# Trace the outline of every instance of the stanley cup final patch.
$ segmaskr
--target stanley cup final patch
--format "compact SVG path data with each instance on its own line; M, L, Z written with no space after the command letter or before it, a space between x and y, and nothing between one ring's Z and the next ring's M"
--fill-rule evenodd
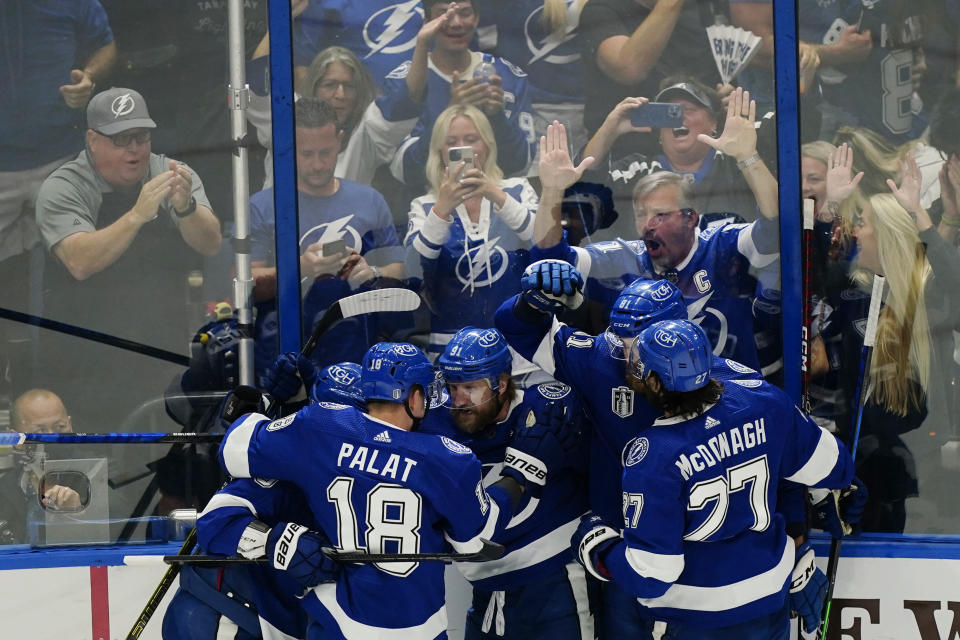
M634 410L634 391L626 386L620 386L611 389L611 408L612 412L621 418L626 418L632 415Z

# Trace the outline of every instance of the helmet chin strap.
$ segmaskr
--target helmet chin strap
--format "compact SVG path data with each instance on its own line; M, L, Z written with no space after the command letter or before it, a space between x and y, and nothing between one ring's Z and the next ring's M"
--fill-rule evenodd
M424 401L424 409L423 416L419 418L415 417L412 412L410 406L410 401L412 394L408 395L403 404L407 416L411 419L412 423L410 431L413 432L418 431L421 424L429 411L430 403L426 396L426 392L422 390Z

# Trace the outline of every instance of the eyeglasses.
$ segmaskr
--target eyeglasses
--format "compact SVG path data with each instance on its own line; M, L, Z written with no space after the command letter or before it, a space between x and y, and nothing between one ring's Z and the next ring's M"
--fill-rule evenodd
M149 143L151 139L151 131L149 130L124 132L112 135L108 135L95 130L100 135L110 139L113 145L119 148L125 148L130 146L134 141L139 145L143 145Z
M674 214L679 214L688 217L694 213L694 209L690 208L684 208L675 210L650 214L643 217L649 219L651 224L656 225L664 222Z
M322 81L317 85L317 89L326 93L335 93L338 87L342 87L343 93L346 94L351 94L356 93L356 87L353 83L333 80L329 80L327 81Z

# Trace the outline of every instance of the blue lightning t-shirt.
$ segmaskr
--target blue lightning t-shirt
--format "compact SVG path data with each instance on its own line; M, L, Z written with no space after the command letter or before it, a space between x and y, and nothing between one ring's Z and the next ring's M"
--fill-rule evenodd
M521 274L530 262L530 250L537 199L534 190L526 180L514 178L501 181L500 187L507 195L504 205L499 211L491 201L483 199L477 224L471 221L464 205L458 205L447 222L432 212L437 196L429 194L412 201L405 244L409 259L419 263L423 271L424 296L431 311L430 351L441 352L450 336L465 326L491 326L496 308L502 300L518 291Z
M340 188L331 196L315 196L298 191L299 217L299 250L301 254L312 244L343 240L347 248L355 250L371 265L381 266L403 261L403 251L398 239L390 211L382 196L373 188L340 178ZM359 362L368 348L377 340L377 317L372 313L343 320L324 335L314 353L314 361L320 367L342 361ZM274 192L272 188L255 193L250 199L251 229L251 259L269 266L276 266ZM308 334L329 305L352 292L346 278L331 277L315 279L302 299L303 331ZM276 301L260 305L257 320L257 370L269 366L277 355L277 341L271 338L276 329Z
M847 487L853 478L853 459L838 440L795 407L785 392L761 380L727 380L721 400L700 414L658 419L653 426L628 444L623 453L622 505L623 539L601 557L613 580L630 593L658 619L708 628L722 627L772 613L783 607L795 561L795 543L785 534L783 517L775 512L777 486L781 479L809 486L837 489Z
M347 48L357 56L379 85L383 88L386 75L411 56L416 44L416 37L423 23L423 10L420 0L396 0L390 3L368 0L311 0L302 14L295 20L293 36L294 64L298 66L308 66L316 55L326 47L337 45Z
M464 554L481 550L481 538L489 540L512 514L509 498L500 488L483 489L481 464L467 446L439 436L404 431L349 406L323 402L273 422L256 413L234 422L221 445L220 458L225 470L234 477L263 477L292 482L304 493L315 520L337 549L375 553L428 553L453 549ZM349 640L376 637L389 630L412 640L445 639L447 623L442 562L407 563L345 564L337 582L318 585L301 601L308 612L330 638ZM384 594L389 594L389 605L385 607Z
M586 281L585 294L608 310L626 285L639 278L658 279L676 273L675 285L681 290L687 306L689 319L699 324L707 332L715 355L732 359L754 369L760 369L755 343L752 306L758 280L751 273L751 268L761 270L760 279L775 283L779 274L778 229L777 221L761 217L749 224L724 223L700 230L688 255L676 268L665 274L655 269L642 240L625 241L620 239L593 244L584 248L572 247L562 242L548 249L532 248L532 261L550 258L565 260L576 266Z
M582 103L584 99L581 57L577 30L582 0L565 0L567 19L566 28L557 32L550 32L543 23L544 7L542 0L501 0L485 3L480 12L480 25L478 29L481 48L494 50L498 55L512 61L527 73L530 85L530 99L533 104Z
M550 475L541 497L530 499L493 541L506 546L506 553L500 559L481 563L460 563L457 568L476 588L488 591L510 589L531 583L563 568L571 559L569 541L587 507L584 458L579 466ZM559 382L549 382L524 390L518 390L505 419L492 425L479 434L468 434L459 429L446 408L432 410L422 424L421 431L446 436L470 448L480 460L484 468L484 485L488 487L499 479L505 451L516 431L535 423L550 402L562 403L570 416L579 411L579 403L570 387Z

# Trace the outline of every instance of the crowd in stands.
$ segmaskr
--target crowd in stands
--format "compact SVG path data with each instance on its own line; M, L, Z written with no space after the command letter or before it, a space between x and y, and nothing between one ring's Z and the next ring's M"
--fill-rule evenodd
M612 303L632 280L667 278L682 290L690 318L703 326L717 354L759 369L770 382L781 382L779 218L800 216L801 202L782 210L778 201L772 0L457 0L362 1L292 0L302 328L306 336L330 303L352 293L395 285L415 290L424 302L422 312L358 316L335 327L314 352L316 366L359 361L372 343L389 338L414 342L434 359L464 326L491 327L497 306L519 290L520 274L535 260L560 257L577 266L586 281L586 305L562 319L592 335L603 333ZM6 402L40 385L56 391L89 431L124 431L140 406L161 397L173 378L179 391L226 391L227 382L180 381L182 366L76 336L90 330L184 356L214 301L230 299L233 251L249 251L254 278L256 372L260 376L279 354L267 0L243 2L251 137L235 142L228 127L226 3L108 0L5 0L0 7L0 264L0 308L78 326L70 335L0 318L0 397ZM943 485L957 473L941 466L939 445L960 433L956 420L960 315L960 94L955 40L960 8L955 0L798 1L803 197L815 200L809 372L805 379L815 419L848 442L857 415L857 373L873 274L887 277L864 411L856 474L870 485L865 531L910 530L907 499L920 495L935 512L924 526L957 526L960 510ZM729 23L760 35L757 54L737 77L723 83L705 27ZM231 242L235 193L230 159L239 143L250 148L250 246ZM672 123L643 124L650 102L680 106ZM543 380L536 366L515 354L513 372L521 386ZM191 369L216 347L221 367L223 344L195 339ZM178 417L193 430L202 419Z

